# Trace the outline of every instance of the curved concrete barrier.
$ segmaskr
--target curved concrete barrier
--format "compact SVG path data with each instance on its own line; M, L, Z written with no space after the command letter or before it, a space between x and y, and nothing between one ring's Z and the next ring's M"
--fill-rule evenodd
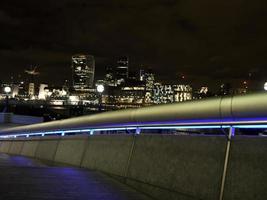
M74 137L76 136L72 137L67 137L60 139L57 149L54 161L60 163L62 163L71 165L76 166L80 166L81 164L82 158L85 152L88 141L88 136Z
M52 137L48 138L40 139L40 141L36 149L35 156L34 156L35 158L44 160L49 161L54 161L55 156L59 142L60 139L57 137Z
M24 143L21 153L21 155L31 157L35 157L36 150L38 146L39 142L40 141L36 139L34 140L30 140L32 141L25 140Z
M123 178L126 183L158 200L182 200L202 199L209 200L219 199L227 141L225 137L217 136L188 136L166 135L140 135L136 136L126 135L95 135L93 136L69 136L65 137L55 136L47 138L27 138L20 140L18 139L1 141L0 152L24 155L48 161L81 167L100 171ZM267 199L266 181L267 179L267 159L266 155L267 149L267 138L261 137L242 137L235 136L232 141L230 151L229 164L227 170L226 183L224 193L224 200L240 199L257 200Z
M11 144L10 148L8 152L9 154L20 155L21 155L21 153L24 143L24 141L13 141Z
M127 183L144 192L149 191L150 195L158 199L209 199L211 200L218 199L221 183L226 146L226 141L224 137L216 137L206 136L202 137L188 136L172 136L150 135L141 135L136 138L136 142L130 165L128 176Z
M132 147L133 141L133 136L109 135L104 136L98 135L100 136L94 136L90 137L87 149L84 158L82 162L82 167L98 170L115 175L125 177L130 153Z
M247 137L235 136L232 142L232 147L230 153L230 159L226 181L225 193L224 194L225 200L239 199L254 200L260 200L267 199L267 137Z
M8 153L11 145L12 143L12 141L6 140L7 141L2 141L0 149L0 152L4 153Z

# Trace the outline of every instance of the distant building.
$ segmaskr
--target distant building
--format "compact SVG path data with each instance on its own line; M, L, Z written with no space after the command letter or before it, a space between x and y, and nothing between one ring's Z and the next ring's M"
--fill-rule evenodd
M114 70L112 67L106 67L106 72L104 81L105 83L105 85L110 86L115 86L117 85L115 77Z
M95 64L95 60L93 56L91 55L76 55L72 56L72 69L73 87L74 89L80 91L85 91L93 87L94 87L94 82Z
M194 92L193 99L201 99L211 97L213 94L210 92L208 87L206 86L202 86Z
M29 83L28 92L29 97L32 97L30 98L34 97L35 93L35 84L33 83Z
M192 87L189 85L163 85L159 83L157 83L154 85L153 92L153 103L158 104L163 104L167 103L180 102L185 101L192 100Z
M116 72L115 76L116 75L117 84L122 84L120 83L125 82L128 77L129 73L128 69L129 67L129 60L127 56L122 56L124 57L120 57L117 62Z
M233 89L230 83L223 83L222 85L221 83L218 94L220 96L224 96L229 95L233 93Z
M142 70L144 69L140 70L140 78L139 76L140 81L144 82L145 86L145 103L152 103L153 87L154 89L155 76L151 69L147 70Z
M106 108L115 109L130 108L134 108L143 106L145 93L145 86L143 82L135 79L128 79L127 82L122 83L120 86L107 86L103 95L102 101L106 106Z
M44 99L42 100L46 99L46 93L45 88L49 87L48 86L47 84L40 84L39 89L38 99Z
M47 85L43 84L40 85L40 90L39 94L42 98L44 95L45 99L49 98L50 99L65 98L68 97L69 93L68 95L69 92L65 90L65 88L61 86L59 87L48 87Z

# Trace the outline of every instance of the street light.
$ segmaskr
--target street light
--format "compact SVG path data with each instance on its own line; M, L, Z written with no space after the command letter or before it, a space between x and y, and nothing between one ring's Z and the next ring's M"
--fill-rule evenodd
M9 96L8 96L11 91L11 87L7 86L5 87L4 88L4 92L6 93L5 106L5 107L3 111L4 113L8 112L8 107L9 101L8 103L9 99Z
M100 84L101 85L97 85L97 92L99 93L103 93L104 91L104 85Z
M264 90L267 91L267 82L265 82L264 85Z
M9 94L11 91L11 87L7 86L4 88L4 92L7 94Z
M105 89L103 84L98 84L100 85L97 85L96 89L99 94L99 106L98 110L101 111L102 109L102 93L103 93Z

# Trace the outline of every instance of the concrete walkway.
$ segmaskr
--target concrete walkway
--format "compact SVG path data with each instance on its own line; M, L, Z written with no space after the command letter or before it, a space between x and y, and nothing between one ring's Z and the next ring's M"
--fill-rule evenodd
M109 177L98 172L85 170L83 169L68 167L52 167L31 159L19 156L10 156L6 154L0 154L0 200L44 200L149 200L149 198L124 185Z

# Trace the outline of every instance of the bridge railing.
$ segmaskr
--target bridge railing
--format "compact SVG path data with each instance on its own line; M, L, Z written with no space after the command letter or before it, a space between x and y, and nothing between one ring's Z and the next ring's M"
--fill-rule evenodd
M148 107L136 109L132 109L109 112L86 116L79 117L63 120L11 128L0 131L0 138L7 138L26 137L43 136L60 135L64 136L76 134L90 134L90 135L102 133L128 133L141 134L146 132L146 130L170 130L169 133L182 133L188 133L197 132L194 130L204 130L219 129L216 134L221 133L225 133L227 129L257 129L262 130L259 135L265 136L264 131L267 127L267 93L258 93L255 94L215 98L203 100Z
M80 134L96 135L103 134L132 134L132 144L127 146L131 149L125 152L122 143L118 145L113 145L114 140L119 137L108 137L113 143L109 151L119 148L118 152L114 153L114 159L117 159L117 154L122 152L126 153L129 152L129 158L125 159L127 175L131 164L136 164L132 169L136 169L136 174L144 172L138 168L141 163L137 164L133 161L134 155L141 159L149 160L149 156L143 158L143 153L148 141L143 142L140 138L144 139L153 140L156 149L160 148L157 142L158 137L151 136L137 137L143 134L192 134L215 135L224 136L226 140L217 137L215 138L223 141L222 160L221 164L223 171L219 174L220 184L219 199L222 200L225 189L227 173L227 168L229 171L229 160L231 144L237 145L237 143L232 143L233 139L236 134L252 134L262 137L266 136L265 131L267 128L267 93L261 93L249 95L237 96L217 98L173 104L110 112L64 120L38 124L25 126L2 130L0 133L0 137L5 139L17 141L19 137L27 137L29 141L33 137L44 137L54 135L65 137L69 135ZM172 154L171 150L177 146L178 140L186 138L169 137L170 140L176 140L177 143L173 143L168 140L164 150L169 150L171 155L170 160L175 160L178 154ZM198 174L208 173L210 166L205 166L206 160L201 160L194 168ZM43 145L46 149L42 151L38 151L36 155L46 153L50 146L46 147L46 143L39 142L38 149L42 149ZM158 151L154 151L150 154L156 157L149 161L158 165ZM207 154L220 149L206 137L202 137L200 141L208 139L207 146L214 145L217 147ZM200 144L199 148L193 145L188 145L194 152L202 150ZM103 152L98 158L105 157L103 163L107 163L108 157L106 156L107 152ZM102 166L102 170L109 166L116 166L112 158L109 164ZM100 151L105 150L102 145L95 151L91 151L92 155ZM138 147L143 150L138 153L133 150ZM64 139L60 139L62 143L62 148L69 148L64 145ZM188 163L195 163L190 160L191 154L188 154ZM58 146L60 142L56 141L52 141ZM168 151L167 154L162 155L162 159L168 155ZM180 179L184 173L177 175ZM162 178L160 176L157 182L161 182ZM99 137L89 137L96 140ZM97 145L92 143L92 149ZM179 155L183 160L185 159L183 155ZM163 141L167 137L160 137ZM153 180L155 179L157 172L153 176ZM185 175L190 177L191 172ZM238 153L238 148L233 150ZM199 154L200 159L204 154ZM135 179L139 180L144 175ZM213 164L219 164L216 160ZM58 154L65 151L61 150ZM117 162L120 162L119 156ZM124 177L129 179L128 175ZM257 188L253 194L256 194ZM153 153L157 152L157 156ZM149 162L146 165L150 166Z

